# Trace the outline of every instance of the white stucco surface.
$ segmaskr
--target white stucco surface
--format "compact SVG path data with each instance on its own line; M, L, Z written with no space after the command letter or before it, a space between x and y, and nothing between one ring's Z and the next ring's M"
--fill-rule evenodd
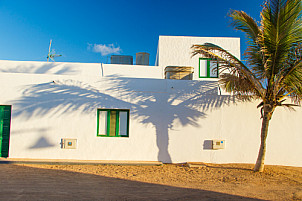
M157 66L130 65L107 64L95 63L82 63L60 62L53 63L51 62L23 61L18 61L0 60L0 73L12 73L35 74L62 75L76 76L79 77L113 76L124 77L147 78L152 78L163 79L162 69Z
M170 80L160 79L164 76L161 67L99 64L28 62L0 61L0 105L12 105L12 113L9 158L57 159L106 160L161 161L166 163L199 162L224 163L255 163L260 143L260 129L261 123L260 112L256 107L259 102L238 102L230 95L218 95L217 79L189 80ZM298 166L302 167L301 129L302 109L297 107L294 113L279 107L275 112L270 124L267 146L266 164ZM97 112L97 108L130 109L129 137L97 137ZM62 138L77 139L77 149L62 149L60 143ZM225 149L217 150L212 150L210 144L213 139L225 140L226 144Z
M15 73L38 74L45 74L66 75L89 76L98 76L101 74L101 70L100 65L102 64L92 63L87 63L83 64L83 63L60 62L49 62L27 61L18 61L0 60L0 73Z
M156 66L152 66L134 65L127 65L109 64L102 64L103 70L103 75L106 76L114 76L123 77L142 78L148 78L163 79L164 77L163 73L162 75L162 70L160 67Z
M254 163L256 159L260 140L260 114L256 107L257 103L244 103L234 102L232 96L221 96L217 95L216 83L211 81L195 81L163 80L148 78L99 77L93 80L81 78L74 76L44 75L13 73L0 73L1 94L0 103L12 105L11 137L10 142L10 158L64 159L99 160L141 160L148 161L179 162L196 161L220 163L231 163L235 162L248 163ZM300 158L302 151L300 145L301 141L299 120L302 116L302 112L300 108L295 112L289 112L281 108L276 111L271 123L269 132L266 164L272 164L302 166ZM128 138L115 138L97 137L96 132L97 118L96 114L97 108L111 108L130 109L130 132ZM79 142L76 150L61 149L60 138L75 138ZM222 139L226 141L226 148L222 150L210 150L208 142L213 139Z

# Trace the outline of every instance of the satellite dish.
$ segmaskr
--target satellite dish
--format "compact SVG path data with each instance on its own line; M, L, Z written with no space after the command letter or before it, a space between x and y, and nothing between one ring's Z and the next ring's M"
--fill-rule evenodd
M54 50L51 50L51 46L52 40L50 40L49 47L49 49L47 57L47 61L48 63L50 58L53 62L55 62L54 58L57 57L63 56L59 54L56 54Z

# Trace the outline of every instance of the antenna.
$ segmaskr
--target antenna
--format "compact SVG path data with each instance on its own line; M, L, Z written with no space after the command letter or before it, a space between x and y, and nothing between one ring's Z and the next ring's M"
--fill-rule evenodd
M55 62L54 57L59 57L63 55L57 54L56 54L54 50L51 50L52 39L51 41L50 39L49 48L49 49L47 57L47 62L49 62L49 58L50 59Z
M52 40L50 40L49 47L49 49L47 57L47 62L49 62L50 53Z

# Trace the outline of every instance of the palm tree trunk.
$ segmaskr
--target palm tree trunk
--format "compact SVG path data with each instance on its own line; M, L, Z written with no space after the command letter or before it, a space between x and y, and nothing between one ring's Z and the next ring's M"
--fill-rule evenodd
M269 122L273 113L273 111L274 109L269 108L270 112L269 110L268 112L266 107L263 107L264 111L262 123L261 134L261 142L259 151L257 161L255 165L254 170L256 172L263 172L264 168L264 163L266 151L266 140L268 132Z

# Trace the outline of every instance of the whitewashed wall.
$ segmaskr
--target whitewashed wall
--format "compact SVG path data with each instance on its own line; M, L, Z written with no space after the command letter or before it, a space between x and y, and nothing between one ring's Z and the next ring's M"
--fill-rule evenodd
M157 60L159 66L135 66L125 65L69 63L59 62L53 63L21 61L0 61L0 104L12 104L12 114L10 148L10 158L64 159L103 160L135 160L172 162L176 163L180 162L247 163L254 163L256 159L260 142L260 128L261 124L260 113L256 106L259 102L249 103L241 103L234 100L232 96L218 95L217 86L217 79L198 79L198 56L191 58L190 48L193 44L214 43L230 51L240 59L240 42L238 38L215 38L160 36L159 40ZM302 126L299 124L302 116L302 110L298 107L296 112L287 111L278 107L271 122L269 131L266 164L302 166L301 156L302 152L301 146L302 140L300 132ZM97 137L97 108L111 108L130 109L130 129L129 138L111 138ZM194 79L199 81L171 80L164 80L164 68L169 65L182 66L191 66L195 68ZM61 138L76 138L78 142L77 149L62 149L60 144ZM219 139L226 140L226 148L222 150L211 150L209 142L213 139Z
M134 65L127 65L109 64L102 64L103 74L105 76L115 76L122 77L141 78L149 78L162 79L164 78L164 74L162 74L162 69L156 66L152 66Z
M202 57L197 55L192 58L192 48L191 50L192 45L200 44L201 45L205 43L212 43L217 45L223 48L231 53L239 59L240 59L240 38L216 37L198 37L176 36L160 36L158 44L157 60L156 62L159 67L163 69L167 66L189 66L194 67L194 71L193 78L195 80L207 80L204 78L199 78L198 74L199 70L199 57Z
M89 76L97 76L101 75L101 70L100 65L102 64L92 63L88 63L84 64L85 68L83 68L83 64L81 63L59 62L49 62L27 61L16 61L4 60L0 60L0 74L1 72L10 73L16 73L39 74L43 74L66 75Z
M95 63L82 63L60 62L48 62L26 61L18 61L0 60L0 73L14 73L37 74L62 75L68 75L80 77L112 76L125 77L148 78L157 78L161 79L165 77L162 73L162 69L156 66L130 65L107 64Z
M90 74L86 76L84 72L74 75L65 71L65 75L50 74L37 74L4 72L0 73L0 104L12 104L12 114L10 148L10 158L66 159L97 160L135 160L173 162L194 162L233 163L237 162L246 163L254 163L256 159L260 142L260 113L256 106L259 102L251 103L242 103L234 101L232 96L217 96L217 82L212 80L202 81L166 80L156 78L156 70L152 74L155 78L138 78L124 77L112 72L106 74L106 69L103 77L98 72L100 64L79 64L79 72L90 68L94 75ZM302 110L298 107L296 112L287 111L278 107L272 119L269 132L266 164L302 166L301 127ZM129 138L111 138L97 137L96 132L97 120L96 113L98 108L113 108L130 109L130 129ZM75 150L61 149L60 138L76 138L79 146ZM221 139L226 140L226 148L222 150L210 150L208 142L213 139ZM38 69L47 64L32 62ZM56 63L47 63L51 69L57 67ZM146 77L147 75L143 73L136 76ZM24 66L20 63L20 67L12 68L16 70ZM6 64L0 63L3 69ZM30 62L24 64L31 66Z

